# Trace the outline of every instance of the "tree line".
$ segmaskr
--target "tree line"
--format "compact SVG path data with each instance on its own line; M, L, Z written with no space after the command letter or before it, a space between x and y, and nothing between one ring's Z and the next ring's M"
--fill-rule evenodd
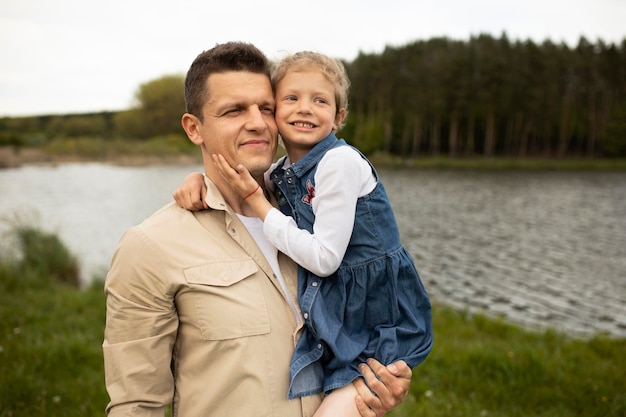
M602 41L592 44L582 37L575 48L546 41L539 45L529 41L510 42L504 34L498 39L481 34L466 42L442 38L419 41L400 47L387 47L382 54L361 54L352 62L347 64L352 83L349 137L366 152L377 149L395 154L416 156L446 154L451 156L470 155L526 157L531 156L547 156L551 157L584 156L588 157L626 155L626 38L620 45L606 44Z
M411 157L446 155L453 157L476 156L539 157L603 157L626 156L626 38L619 44L608 44L600 40L592 43L582 36L575 48L547 41L537 44L529 40L511 42L504 33L498 38L487 35L474 36L467 41L439 38L417 41L398 47L388 47L380 54L360 53L352 62L344 62L351 80L349 116L346 126L339 134L368 154L377 151ZM125 111L90 114L0 119L0 144L39 142L59 137L92 136L110 138L145 139L160 135L181 134L180 117L184 110L183 75L170 75L142 84L136 92L137 105Z

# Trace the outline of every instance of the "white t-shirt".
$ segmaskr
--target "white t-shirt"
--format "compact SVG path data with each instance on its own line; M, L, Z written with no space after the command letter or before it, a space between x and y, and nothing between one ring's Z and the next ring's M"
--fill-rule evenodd
M301 321L301 318L288 291L278 263L277 252L277 248L268 241L263 232L263 222L258 218L249 217L238 214L237 215L251 235L261 250L272 269L281 287L289 305L292 310L294 315L297 319L298 325Z

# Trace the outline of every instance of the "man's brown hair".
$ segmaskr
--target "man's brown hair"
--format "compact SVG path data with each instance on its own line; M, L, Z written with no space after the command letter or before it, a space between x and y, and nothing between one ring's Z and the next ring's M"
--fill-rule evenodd
M270 79L271 64L264 54L252 44L241 42L228 42L223 44L219 44L209 50L204 51L195 58L188 71L185 80L185 91L186 111L202 120L202 108L210 93L207 89L206 81L210 74L234 71L246 71L265 75Z

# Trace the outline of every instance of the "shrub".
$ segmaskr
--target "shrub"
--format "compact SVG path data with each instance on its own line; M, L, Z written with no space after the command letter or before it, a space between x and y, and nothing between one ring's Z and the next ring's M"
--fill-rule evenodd
M12 232L17 244L18 257L15 267L25 276L32 274L39 277L45 277L78 287L80 283L80 270L78 260L61 241L57 235L45 232L29 225L16 225Z

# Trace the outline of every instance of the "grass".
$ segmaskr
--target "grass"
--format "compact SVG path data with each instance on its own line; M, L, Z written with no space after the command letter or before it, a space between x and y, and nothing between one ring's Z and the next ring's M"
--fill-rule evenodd
M626 341L599 336L589 340L573 339L552 330L540 333L528 331L507 323L478 315L474 316L442 306L435 306L434 320L436 340L434 349L425 363L415 369L410 398L389 416L521 416L586 416L626 416L626 380L623 375L626 370Z
M102 415L107 399L103 386L104 381L101 348L104 319L104 302L101 289L81 290L62 283L45 283L41 280L40 285L13 291L2 290L0 309L0 416L89 416ZM13 272L5 270L1 272L3 281Z
M102 415L107 399L103 386L103 368L101 348L104 319L104 300L101 285L96 284L85 289L79 288L77 260L57 237L28 226L17 226L9 238L17 247L17 251L4 250L0 257L0 416L87 416Z
M599 336L586 340L572 338L554 331L534 332L497 320L456 310L440 305L434 305L435 346L427 361L415 369L409 397L401 406L389 413L390 417L428 416L495 417L538 416L626 417L626 340ZM103 415L108 398L105 390L101 349L104 321L104 296L99 281L87 288L80 288L55 270L68 263L62 243L47 233L26 227L29 233L13 233L18 250L35 253L0 253L0 417L13 416L30 417L38 416L63 417ZM35 264L29 260L34 256L60 258L66 261L51 260ZM48 243L42 246L24 243L26 237Z

